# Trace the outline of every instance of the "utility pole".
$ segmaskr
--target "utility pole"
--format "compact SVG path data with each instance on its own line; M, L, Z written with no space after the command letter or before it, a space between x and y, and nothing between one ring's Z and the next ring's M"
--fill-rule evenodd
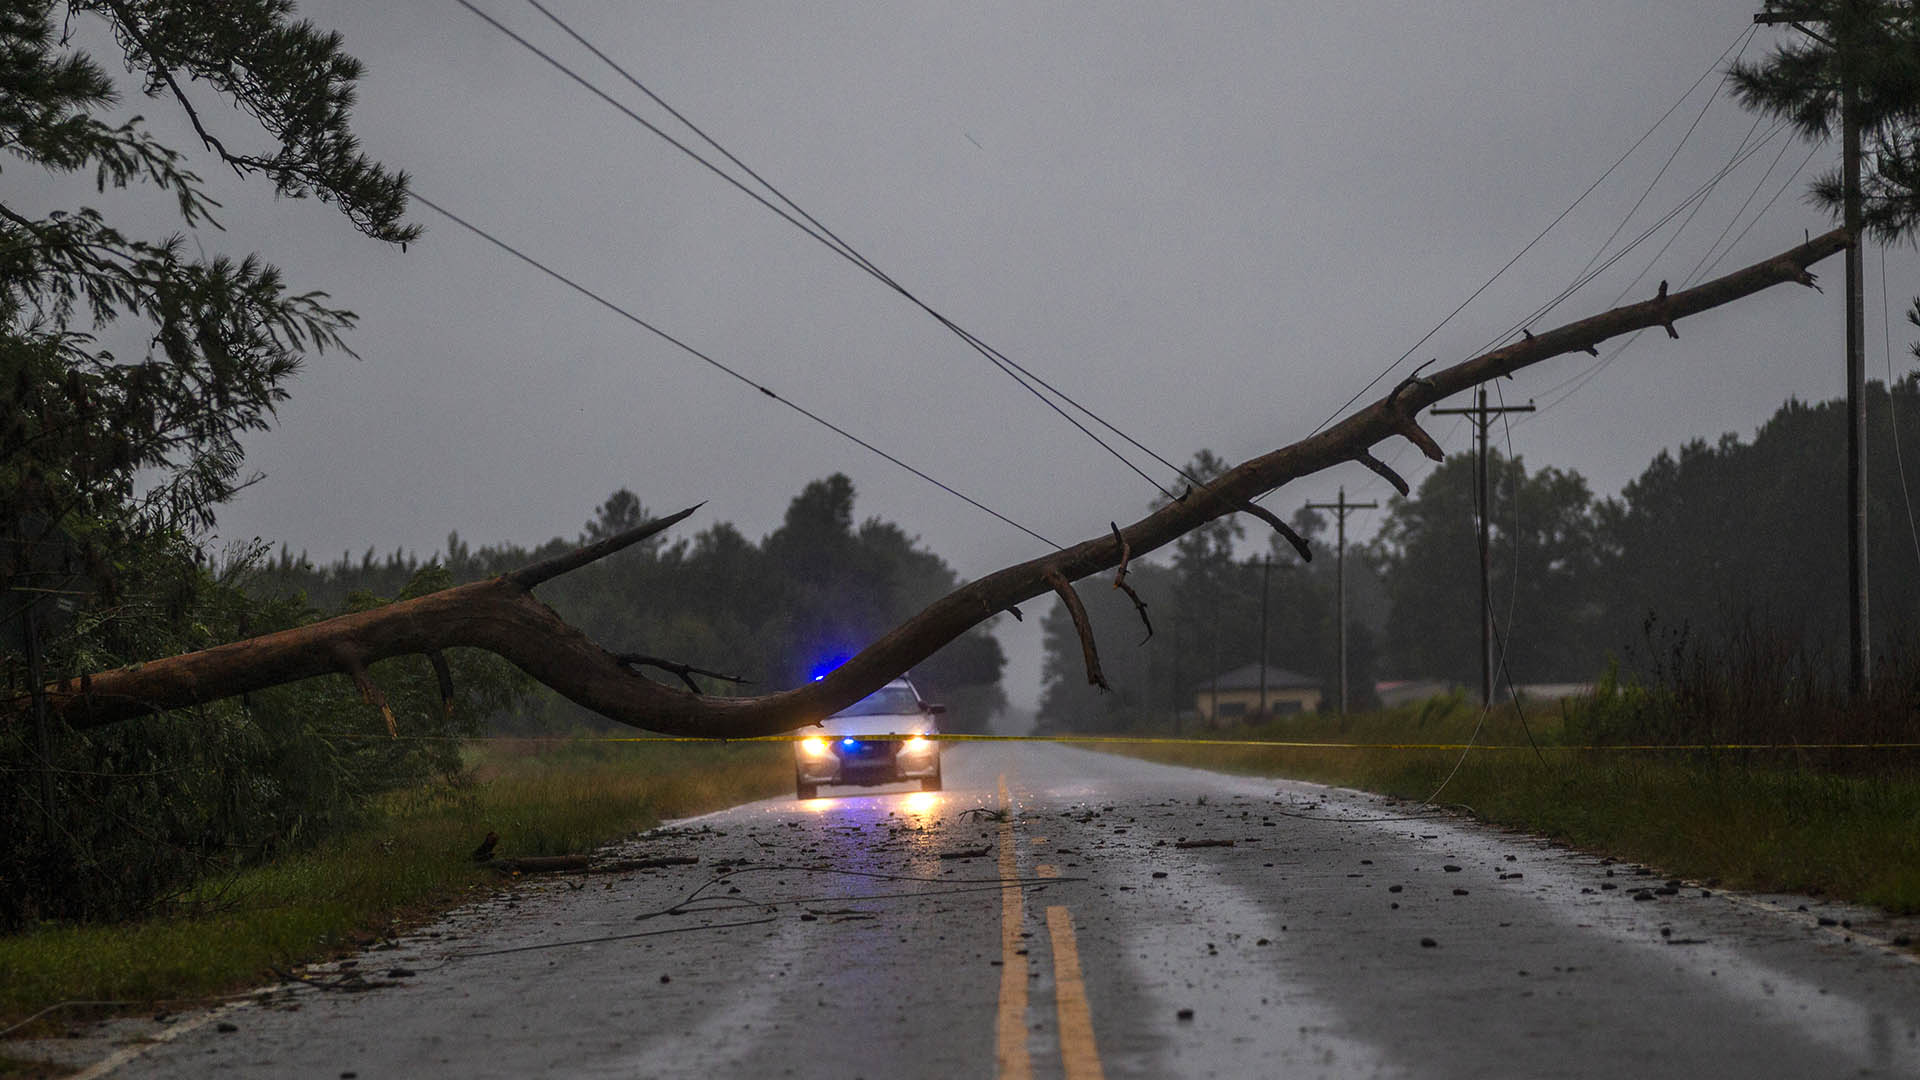
M1477 405L1463 408L1432 408L1433 415L1463 415L1472 418L1476 428L1475 491L1480 579L1480 625L1483 705L1493 703L1495 662L1493 653L1494 643L1490 582L1490 542L1489 538L1490 474L1488 455L1488 434L1494 418L1505 413L1534 411L1534 404L1489 406L1485 385L1477 390Z
M1268 682L1267 677L1268 651L1269 583L1271 564L1271 555L1262 555L1262 580L1259 659L1260 665L1259 690L1259 715L1264 719L1268 708Z
M1817 20L1781 12L1756 13L1754 22L1765 26L1786 23L1832 48L1840 65L1842 137L1843 222L1851 240L1845 254L1845 357L1847 434L1848 564L1850 665L1849 681L1852 694L1862 697L1869 689L1871 678L1864 459L1865 406L1864 377L1863 221L1859 101L1847 26L1831 40L1813 32L1804 23Z
M1338 491L1337 501L1333 503L1308 503L1306 508L1311 510L1326 509L1335 511L1337 524L1336 589L1336 614L1338 645L1339 687L1340 714L1345 715L1349 710L1349 685L1345 578L1344 573L1345 523L1348 513L1355 510L1377 508L1376 502L1351 503L1346 500L1343 485Z

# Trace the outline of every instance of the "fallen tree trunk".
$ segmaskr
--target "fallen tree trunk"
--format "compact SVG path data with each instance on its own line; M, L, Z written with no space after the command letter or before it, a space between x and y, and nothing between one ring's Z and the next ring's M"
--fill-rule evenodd
M1211 520L1237 511L1257 514L1304 551L1305 543L1252 500L1290 481L1348 461L1360 462L1407 492L1406 483L1372 453L1372 447L1397 434L1437 461L1442 451L1416 421L1419 410L1465 389L1565 353L1595 350L1605 340L1658 325L1677 338L1674 322L1783 283L1815 284L1808 267L1848 246L1845 230L1836 230L1767 260L1673 295L1663 281L1654 299L1608 311L1400 383L1384 396L1316 435L1252 459L1123 528L985 576L953 591L892 630L822 680L755 698L698 694L687 674L711 674L673 662L607 651L534 597L535 586L652 536L689 516L697 506L564 555L496 578L219 647L92 674L46 687L47 709L74 728L91 728L325 674L347 674L368 702L393 718L367 669L383 659L467 646L495 652L570 700L617 721L664 734L746 738L790 731L857 702L985 619L1052 591L1075 607L1072 583L1160 547ZM641 665L673 672L691 687L686 691L641 676ZM1090 629L1078 618L1091 682L1101 682ZM29 715L32 696L22 693L9 702L15 723Z

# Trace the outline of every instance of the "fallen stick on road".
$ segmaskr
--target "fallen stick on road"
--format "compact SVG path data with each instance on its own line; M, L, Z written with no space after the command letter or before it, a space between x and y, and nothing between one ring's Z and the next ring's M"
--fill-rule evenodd
M561 873L566 872L597 873L617 873L669 866L697 864L699 860L697 856L680 855L596 862L589 855L564 855L560 856L540 856L492 859L486 865L499 872L509 874Z

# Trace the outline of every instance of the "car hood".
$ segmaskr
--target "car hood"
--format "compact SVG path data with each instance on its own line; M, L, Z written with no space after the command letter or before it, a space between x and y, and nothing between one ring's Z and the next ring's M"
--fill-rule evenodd
M799 729L797 735L816 735L825 734L838 736L932 734L937 730L934 717L923 713L908 714L885 714L849 717L831 717L819 723Z

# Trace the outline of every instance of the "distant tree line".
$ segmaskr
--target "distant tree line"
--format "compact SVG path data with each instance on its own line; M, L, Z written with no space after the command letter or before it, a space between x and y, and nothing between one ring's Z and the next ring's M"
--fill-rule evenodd
M722 521L687 539L649 541L542 586L539 595L570 622L610 649L667 658L751 680L739 686L696 676L704 692L763 693L797 684L835 665L961 582L952 567L897 525L874 517L855 523L855 488L847 476L836 474L808 484L791 502L780 526L757 543ZM333 606L361 593L386 594L427 567L443 567L454 584L489 577L630 528L653 516L633 492L621 488L599 505L575 539L556 538L532 549L508 543L474 549L455 532L442 550L424 557L398 552L320 564L284 550L261 567L248 586L264 595L299 595L318 607ZM1007 702L999 682L1005 658L997 639L983 626L948 645L909 673L924 696L950 706L944 725L954 731L982 731ZM496 728L547 731L610 723L538 687L529 701L490 719ZM647 677L672 678L650 670Z
M1522 457L1492 452L1492 594L1513 682L1590 682L1615 662L1631 673L1657 666L1678 641L1762 631L1839 665L1845 662L1844 403L1787 401L1748 441L1731 434L1662 452L1614 498L1596 498L1578 471L1549 467L1529 471ZM1338 696L1332 537L1322 516L1302 510L1291 523L1314 540L1315 560L1305 564L1277 536L1261 556L1236 556L1234 543L1254 521L1225 518L1177 543L1166 561L1137 563L1129 578L1147 602L1156 633L1149 642L1126 597L1110 589L1082 587L1113 693L1087 687L1077 639L1058 603L1047 615L1040 722L1052 730L1174 728L1210 677L1260 659L1261 558L1270 558L1268 663L1316 678L1329 702ZM1387 500L1384 523L1368 543L1347 550L1351 702L1368 707L1378 679L1430 679L1471 687L1479 684L1478 564L1471 455L1457 453L1428 474L1410 497ZM1920 548L1909 498L1920 499L1920 389L1912 375L1894 385L1868 384L1870 594L1876 652L1889 657L1911 652L1920 633ZM1220 462L1203 450L1194 468L1218 470Z

